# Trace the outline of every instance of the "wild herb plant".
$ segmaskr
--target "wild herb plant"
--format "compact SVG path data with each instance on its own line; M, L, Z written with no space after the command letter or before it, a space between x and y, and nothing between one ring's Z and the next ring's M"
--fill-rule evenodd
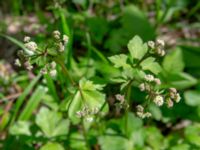
M44 75L45 79L48 80L47 75L56 81L60 79L56 78L58 69L65 75L67 95L65 99L61 104L57 103L60 107L60 111L56 110L52 110L44 106L41 107L35 118L35 123L40 129L34 134L48 139L53 142L58 139L55 137L62 136L66 140L73 135L69 130L71 125L80 126L84 141L85 149L91 149L91 140L90 132L95 129L100 130L91 134L96 135L103 135L107 130L99 128L105 127L104 119L109 112L109 106L108 99L103 91L106 85L104 84L98 84L84 77L78 79L78 80L73 77L73 72L66 67L63 55L69 40L68 36L62 34L58 31L54 31L52 34L52 39L48 42L44 42L44 45L39 45L33 41L28 37L24 37L24 49L19 51L18 54L20 59L16 59L15 64L19 66L23 66L28 70L39 70L38 74ZM124 110L123 116L124 127L122 135L129 139L130 135L129 131L130 125L136 123L130 120L130 112L134 111L139 118L146 119L144 118L151 119L152 114L149 110L149 105L153 103L159 107L161 107L165 104L170 108L181 99L179 94L174 87L166 88L159 77L159 73L163 70L160 64L160 59L165 56L164 41L160 40L146 42L145 44L139 36L135 36L128 42L128 54L123 54L115 55L108 58L113 66L121 72L110 79L111 83L120 87L118 93L112 93L116 100L114 103L118 110ZM30 124L27 120L25 112L24 114L20 116L20 120L13 125L10 130L10 133L16 135L24 134L28 136L33 134L30 129ZM139 103L131 100L131 95L134 95L132 87L139 89L145 96L145 101ZM53 145L58 147L58 149L63 149L61 145L53 143ZM48 142L43 148L50 147L52 143ZM23 127L23 131L16 132L18 127ZM133 111L131 107L134 104Z

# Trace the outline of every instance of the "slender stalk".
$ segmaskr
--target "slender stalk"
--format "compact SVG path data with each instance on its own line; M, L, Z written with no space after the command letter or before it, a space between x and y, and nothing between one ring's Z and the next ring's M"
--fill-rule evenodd
M134 79L130 80L127 86L125 94L128 105L129 106L130 106L130 101L131 91L131 87L133 80ZM131 107L129 107L126 109L125 116L125 133L128 138L128 118L129 108Z
M86 143L86 148L87 146L88 150L90 150L90 146L88 142L87 133L84 125L83 118L81 118L82 129L85 143Z
M56 58L54 58L54 61L60 65L61 67L63 72L72 84L74 87L76 84L70 75L67 68L66 67L62 61Z

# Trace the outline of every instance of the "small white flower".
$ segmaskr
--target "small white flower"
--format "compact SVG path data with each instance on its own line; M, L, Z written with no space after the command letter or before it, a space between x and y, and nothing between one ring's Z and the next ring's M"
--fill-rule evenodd
M125 100L124 95L118 94L114 96L116 97L116 99L121 102L124 102Z
M59 52L64 52L65 48L65 47L60 41L59 46Z
M162 50L160 54L160 56L164 56L165 54L165 50Z
M164 47L165 46L165 42L163 40L159 39L157 39L156 42L157 45Z
M86 117L86 121L89 122L91 122L95 119L92 117L88 117L90 116Z
M16 59L14 64L19 67L21 67L21 63L19 59Z
M56 64L55 61L52 61L51 64L50 64L52 69L55 69L56 68Z
M63 35L63 40L65 46L68 42L69 38L67 35Z
M174 103L173 102L169 97L166 101L167 101L167 107L169 108L173 107Z
M148 43L147 43L150 48L153 49L155 48L155 43L152 41L148 41Z
M176 88L169 88L170 92L177 93L177 92Z
M29 36L25 36L24 39L24 41L25 43L30 42L31 38Z
M37 44L34 42L32 41L25 44L25 46L26 48L32 51L35 51L37 48Z
M145 84L143 83L142 82L139 86L140 91L145 91Z
M181 98L179 93L176 93L175 98L176 99L174 99L176 103L180 102Z
M154 81L154 76L149 74L148 75L144 75L146 76L144 77L147 82L151 82Z
M57 30L56 29L53 33L53 37L58 40L60 39L60 35L61 35L59 31Z
M136 112L137 116L143 119L144 117L145 119L145 116L143 112Z
M161 95L157 95L154 99L154 101L153 99L154 103L158 106L162 106L164 102L164 100L162 96Z
M161 82L159 78L155 78L154 81L158 86L159 84L160 86Z
M153 115L149 112L147 112L144 114L145 118L148 118L152 116Z
M56 69L54 69L50 71L50 75L51 77L55 77L57 73Z
M24 63L25 68L28 70L32 70L33 68L33 66L29 63L31 62L27 61Z
M136 106L137 112L143 112L144 111L144 107L142 105L138 105Z

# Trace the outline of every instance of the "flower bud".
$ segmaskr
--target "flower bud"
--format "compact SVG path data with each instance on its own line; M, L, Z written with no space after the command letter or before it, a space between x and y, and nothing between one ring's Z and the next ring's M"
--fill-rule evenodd
M56 64L55 61L52 61L50 65L51 67L51 69L55 69L56 68Z
M145 118L148 118L152 116L153 115L149 112L146 112L144 115Z
M155 78L154 81L158 86L159 84L160 86L161 82L159 78Z
M53 37L57 40L61 39L60 38L60 32L58 30L54 30L56 31L53 31Z
M32 70L33 68L33 66L29 63L31 62L27 61L24 63L25 68L28 70Z
M138 105L136 106L137 112L143 112L144 111L144 107L142 105Z
M165 46L165 42L163 40L159 39L157 39L156 42L157 45L160 46L164 47Z
M68 42L69 38L67 35L63 35L63 40L65 46Z
M154 81L154 76L149 74L148 75L144 75L146 76L144 77L147 82L151 82Z
M152 41L148 41L147 45L152 49L156 48L155 47L155 43Z
M176 93L174 100L177 104L181 99L180 94L178 93Z
M145 91L145 84L143 83L142 82L139 86L140 91Z
M25 36L24 39L25 44L26 43L30 42L31 38L29 36Z
M16 59L14 64L19 67L21 67L21 63L19 59Z
M169 98L168 97L166 101L167 103L167 107L169 108L173 107L173 103L174 104L172 100Z
M27 43L26 42L25 47L31 51L35 51L37 48L37 44L34 42L32 41Z
M157 95L154 99L153 102L158 106L162 106L164 102L163 97L161 95Z
M54 69L50 71L50 75L51 77L55 77L57 73L57 71L58 70Z

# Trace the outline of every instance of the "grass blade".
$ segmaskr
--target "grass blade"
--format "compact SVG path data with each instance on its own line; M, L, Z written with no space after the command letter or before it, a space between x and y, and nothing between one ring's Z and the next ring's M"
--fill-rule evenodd
M37 107L45 94L45 88L41 86L38 86L37 88L32 95L28 102L26 106L19 117L19 120L24 120L24 121L28 120L31 116L33 112Z

